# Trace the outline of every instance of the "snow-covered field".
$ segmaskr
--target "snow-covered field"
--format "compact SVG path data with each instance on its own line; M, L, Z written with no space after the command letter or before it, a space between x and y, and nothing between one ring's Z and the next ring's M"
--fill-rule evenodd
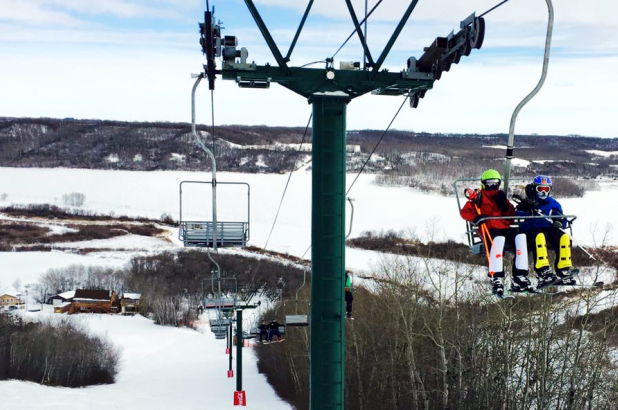
M0 383L0 403L23 409L55 409L71 405L95 409L109 407L110 399L136 409L221 409L231 407L234 379L226 379L227 361L224 341L218 341L205 329L200 332L155 326L148 319L91 315L78 318L94 332L105 334L123 349L123 361L118 380L114 385L74 389L53 388L15 381ZM184 180L209 180L210 173L174 172L138 172L64 169L32 169L0 168L0 195L6 194L6 200L0 204L50 203L62 206L62 195L75 192L85 194L83 209L108 214L151 217L158 219L165 213L179 219L179 183ZM457 212L455 199L399 187L382 187L373 185L373 175L361 175L349 196L355 199L352 238L366 231L401 231L421 239L464 241L464 223ZM76 247L103 248L110 250L84 255L61 252L0 252L0 292L9 289L18 277L23 285L34 282L49 269L78 264L93 266L122 266L134 255L181 249L176 230L172 229L170 240L129 235L108 240L56 245L68 248ZM267 248L301 257L310 245L311 223L311 173L302 169L293 175L278 221ZM613 208L618 196L618 187L610 182L600 184L602 190L589 192L582 198L561 201L566 213L579 215L575 230L576 239L588 245L618 244L611 231L618 218ZM219 173L218 181L247 182L251 187L251 244L260 247L265 246L288 175ZM419 281L429 290L440 290L447 298L454 286L453 275L433 276L423 273L448 268L441 260L438 268L426 267L424 261L347 248L346 265L359 276L377 271L386 263L417 269ZM251 409L290 408L276 398L264 378L257 374L255 359L250 349L245 349L244 384ZM218 214L220 220L243 220L248 212L244 187L218 186ZM208 220L211 214L209 185L183 187L183 220ZM476 267L458 266L462 289L466 293L478 292L478 282L485 280L486 270ZM616 272L604 271L601 280L611 281ZM41 318L49 313L25 313Z
M179 185L181 181L209 181L210 173L180 172L141 172L63 169L0 168L3 183L0 194L6 193L6 201L0 204L47 203L61 205L62 195L74 192L83 193L86 199L82 209L109 214L158 218L165 213L179 219ZM351 237L357 236L366 231L400 231L424 240L442 241L449 239L464 242L464 223L457 211L455 198L399 187L382 187L373 184L374 175L361 175L350 194L354 200L354 217ZM172 229L169 242L161 239L126 236L109 240L64 244L67 248L78 247L122 249L126 252L100 252L88 255L65 254L60 252L0 253L0 291L20 276L22 284L33 282L48 269L74 264L120 266L136 254L144 254L179 248L181 244L176 239L178 230ZM268 243L268 249L308 258L311 228L311 173L302 169L294 173L273 233ZM578 215L574 230L575 239L587 245L618 245L618 239L613 234L613 226L618 225L618 213L612 211L618 196L618 184L609 181L600 184L600 191L588 191L583 198L561 200L566 213ZM250 186L250 244L260 247L265 246L288 175L219 173L218 180L228 182L247 182ZM220 184L217 192L219 220L243 220L248 216L246 187ZM211 194L209 184L183 186L183 220L208 220L211 216ZM372 271L383 262L380 253L347 248L346 267L360 273Z
M165 212L179 218L179 183L184 180L210 181L210 173L180 172L141 172L63 169L0 168L1 181L0 194L7 193L5 204L14 203L48 203L61 205L61 195L73 192L83 193L86 198L82 209L114 214L158 218ZM451 239L462 241L464 224L457 211L454 198L398 187L381 187L373 184L374 175L361 175L350 193L355 200L355 210L352 237L366 230L399 230L413 232L426 240L430 235L437 240ZM301 256L310 243L311 175L309 171L299 171L293 175L269 248ZM249 183L251 188L251 244L263 247L273 222L288 175L218 173L218 181ZM618 195L618 185L614 182L600 183L601 190L587 192L583 198L561 200L566 213L578 215L575 231L576 238L587 244L598 243L606 228L618 222L618 215L613 211ZM247 216L245 188L218 185L218 215L221 220L241 220ZM186 185L183 189L183 220L198 220L210 217L210 188L207 184L200 187ZM618 238L610 238L610 244L618 244ZM348 175L349 183L355 175Z

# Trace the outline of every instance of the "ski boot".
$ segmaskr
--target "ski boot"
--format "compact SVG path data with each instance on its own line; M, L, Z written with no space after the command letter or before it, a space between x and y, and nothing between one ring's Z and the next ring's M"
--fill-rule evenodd
M554 283L555 285L562 286L573 286L577 285L577 282L573 277L580 271L576 270L571 271L567 270L558 271L556 276L558 280Z
M504 295L504 291L503 278L499 277L492 277L491 279L492 289L492 293L498 296L502 296Z
M553 273L549 267L547 267L537 272L538 277L539 275L539 280L537 284L537 290L553 284L558 280L558 277Z
M532 293L535 291L531 284L531 283L527 276L519 275L515 275L517 276L513 276L510 291L515 293L528 292Z

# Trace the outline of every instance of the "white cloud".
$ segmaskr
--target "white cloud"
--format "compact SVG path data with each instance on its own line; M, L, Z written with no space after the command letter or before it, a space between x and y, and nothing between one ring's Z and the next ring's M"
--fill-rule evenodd
M0 40L7 43L27 43L52 44L57 47L68 44L81 44L95 46L119 46L123 47L132 46L154 47L163 48L174 47L191 48L199 53L199 48L196 44L195 36L189 34L170 32L114 30L110 28L96 27L96 30L79 27L75 28L51 29L28 29L12 24L0 24Z
M71 14L76 12L89 16L108 15L124 19L138 18L143 19L155 18L172 19L177 19L181 16L175 7L184 3L183 1L165 0L154 1L108 0L21 0L0 0L0 20L14 21L34 25L44 23L55 26L73 26L85 24L84 20ZM186 10L186 6L181 9Z
M618 3L613 0L562 0L553 2L557 19L567 22L589 24L593 25L604 24L615 26L615 16L618 12ZM438 0L424 1L420 0L411 16L412 21L420 20L444 21L449 22L462 20L474 11L479 15L497 4L498 0ZM506 3L487 16L498 22L531 21L547 21L547 7L545 2L541 0L517 0ZM370 21L399 21L411 1L405 0L384 0L370 17ZM343 1L334 2L330 0L315 0L312 12L329 18L350 19L347 7ZM302 1L276 0L255 0L257 4L265 6L277 6L296 10L302 12L306 8L307 2ZM353 0L352 3L358 16L364 15L364 0ZM370 0L369 5L370 11L378 0Z
M137 15L159 15L176 8L199 20L203 6L188 0L94 1L88 12L83 9L91 3L74 0L54 0L12 1L0 0L0 54L5 62L0 80L0 113L4 116L38 116L160 121L189 121L191 80L188 74L200 70L204 62L193 25L185 33L144 25ZM543 0L518 0L506 4L489 16L484 48L465 58L439 81L421 102L418 110L404 109L394 124L394 128L444 132L507 132L512 109L535 85L540 75L546 13ZM614 39L616 24L604 15L595 26L589 23L605 5L608 13L617 6L599 0L573 5L575 0L562 0L556 5L557 13L552 56L548 80L540 94L523 110L517 125L517 133L574 134L617 137L612 120L617 107L618 82L612 70L618 63L618 46ZM306 100L277 85L268 90L239 90L233 82L218 79L215 95L217 124L259 124L301 126L305 124L311 109ZM384 67L400 71L408 55L418 55L436 36L448 34L475 7L483 12L496 1L435 1L421 1ZM308 21L293 57L293 65L319 60L331 55L352 30L348 17L324 27ZM366 96L353 101L348 108L348 129L385 128L401 102L401 98ZM255 25L234 26L234 18L219 13L217 17L227 21L225 33L237 35L241 46L249 47L250 59L260 64L275 62ZM375 58L391 34L396 22L388 20L388 12L399 15L409 2L384 0L384 16L370 25L369 41ZM87 13L110 14L135 22L135 29L128 24L121 29L93 18L87 25L76 17ZM198 122L209 123L210 98L205 86L198 93ZM272 31L284 54L295 31L287 26L274 25ZM337 57L341 60L360 60L362 52L355 36ZM265 2L304 10L305 1L260 0L261 8L266 13ZM329 2L316 0L316 11L327 14ZM338 2L331 7L329 15L339 12L343 3Z
M50 24L57 26L76 26L84 24L80 20L73 17L69 13L52 10L47 10L43 8L36 2L17 1L5 0L0 0L0 21L5 20L16 22L23 24L35 25Z

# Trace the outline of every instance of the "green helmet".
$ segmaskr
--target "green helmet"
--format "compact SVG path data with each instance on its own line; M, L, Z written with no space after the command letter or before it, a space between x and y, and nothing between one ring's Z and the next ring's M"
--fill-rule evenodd
M499 186L502 179L500 173L492 168L488 170L484 171L481 177L481 189L498 189ZM490 180L490 183L485 182Z

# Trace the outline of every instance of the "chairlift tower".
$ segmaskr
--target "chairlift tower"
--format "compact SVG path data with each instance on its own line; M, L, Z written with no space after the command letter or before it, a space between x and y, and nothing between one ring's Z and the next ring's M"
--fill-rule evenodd
M215 22L214 9L206 11L204 23L200 23L201 45L207 61L204 67L210 90L214 90L216 75L226 80L233 80L242 88L269 88L271 83L277 83L306 98L313 108L312 197L312 274L310 332L310 409L344 409L345 357L345 220L346 180L346 108L352 99L369 93L394 96L407 96L413 109L418 106L419 101L440 77L443 71L448 71L453 63L457 64L464 55L469 55L472 49L481 47L484 35L484 20L473 14L461 23L460 31L435 40L419 59L410 56L403 71L393 73L381 67L419 0L412 0L379 57L374 61L361 28L366 19L360 23L350 0L345 0L355 29L366 56L366 65L359 62L341 62L338 70L332 58L325 59L323 68L293 67L288 66L294 48L312 7L313 0L309 1L287 55L283 56L266 26L252 0L244 0L276 61L276 65L268 64L261 66L249 61L247 48L239 48L236 36L221 36L221 23ZM221 58L221 68L217 69L216 58Z

